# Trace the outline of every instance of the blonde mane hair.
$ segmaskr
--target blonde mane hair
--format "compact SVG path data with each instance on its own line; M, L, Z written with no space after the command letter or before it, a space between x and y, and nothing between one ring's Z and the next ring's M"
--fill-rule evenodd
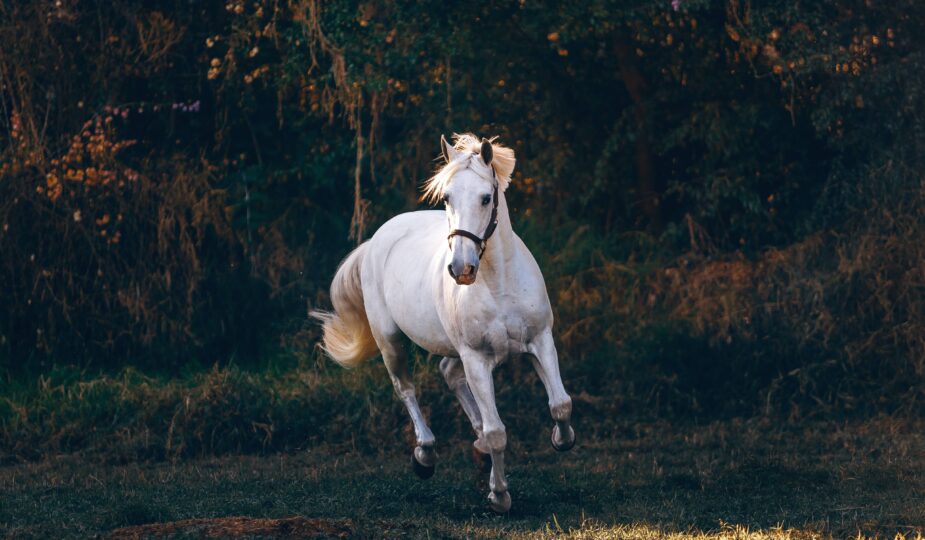
M453 176L460 170L467 168L470 161L478 156L482 145L481 139L470 133L460 134L453 133L454 144L453 148L461 154L456 158L446 163L430 178L424 183L422 199L432 204L436 203L441 199L446 188ZM494 143L499 138L496 136L489 139L492 146L492 159L490 165L494 170L498 185L498 189L503 192L509 186L516 161L513 149ZM436 159L443 160L442 155ZM481 159L478 164L482 164Z

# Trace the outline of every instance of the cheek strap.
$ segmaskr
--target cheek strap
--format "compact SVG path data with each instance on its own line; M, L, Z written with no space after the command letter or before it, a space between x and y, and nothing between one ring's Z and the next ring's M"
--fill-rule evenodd
M451 241L454 236L461 236L469 239L475 242L479 248L479 259L481 259L486 247L487 240L491 237L497 227L498 221L498 187L496 181L493 191L493 205L489 223L485 230L484 235L481 237L471 232L461 229L455 229L450 232L447 238L448 244L452 250ZM494 176L494 171L492 167L493 178Z

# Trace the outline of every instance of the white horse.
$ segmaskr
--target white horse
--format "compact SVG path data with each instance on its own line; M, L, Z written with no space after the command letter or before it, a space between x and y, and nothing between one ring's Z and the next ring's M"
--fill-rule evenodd
M445 164L425 185L425 198L433 203L442 199L446 211L419 211L402 214L387 221L370 240L356 248L341 264L330 287L334 312L312 312L323 324L323 349L340 365L351 368L380 352L396 391L409 413L415 429L417 445L411 456L415 472L424 479L432 475L435 467L434 437L417 402L404 343L405 336L424 349L443 358L439 368L471 422L478 439L472 445L485 465L490 455L489 501L493 511L507 512L512 504L504 471L505 428L496 409L492 372L498 364L513 356L529 355L546 390L553 420L552 445L561 452L574 446L575 435L570 423L572 403L562 384L552 331L553 316L541 271L529 250L512 229L504 196L515 162L513 150L469 134L456 136L452 147L440 136Z

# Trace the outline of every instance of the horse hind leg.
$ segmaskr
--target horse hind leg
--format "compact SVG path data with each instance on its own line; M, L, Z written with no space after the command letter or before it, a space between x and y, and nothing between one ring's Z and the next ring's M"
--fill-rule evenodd
M482 419L478 406L465 378L465 374L460 358L444 357L439 364L440 370L444 377L449 388L453 391L472 426L477 438L473 443L472 448L473 459L482 472L487 473L491 470L491 460L490 449L483 438Z
M412 464L414 472L421 478L429 478L434 474L436 458L434 447L435 439L417 402L416 391L408 364L408 357L400 335L396 333L393 337L388 338L375 336L383 357L384 362L396 392L406 408L412 421L416 437L416 446L412 454Z

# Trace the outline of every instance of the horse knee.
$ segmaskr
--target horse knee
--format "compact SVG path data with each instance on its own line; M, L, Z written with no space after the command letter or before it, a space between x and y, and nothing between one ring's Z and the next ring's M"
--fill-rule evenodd
M566 396L563 400L550 404L550 411L553 418L556 421L566 422L570 420L572 409L572 401L570 397Z
M490 449L492 453L499 453L505 450L507 441L505 428L501 428L484 432L483 439Z

